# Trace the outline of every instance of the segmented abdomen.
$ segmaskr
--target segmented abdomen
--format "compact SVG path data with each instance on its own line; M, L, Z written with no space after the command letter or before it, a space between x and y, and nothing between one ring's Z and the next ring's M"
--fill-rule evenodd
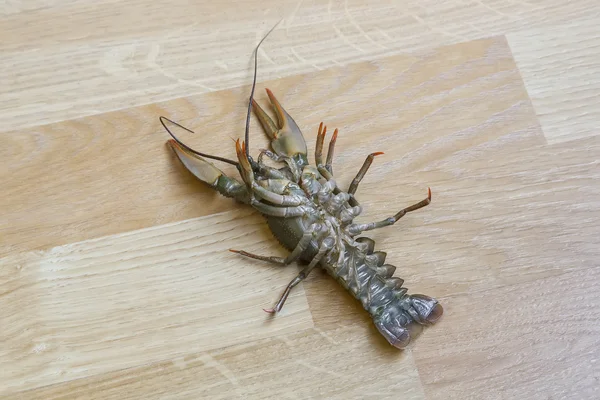
M323 267L355 297L371 315L375 324L384 337L393 345L404 349L410 340L410 323L429 324L434 323L441 315L443 310L436 300L424 295L407 295L407 289L402 287L404 280L393 276L395 269L393 265L385 264L386 253L378 251L373 253L374 242L368 238L360 238L356 240L367 246L367 252L360 248L346 244L341 261L331 259L322 263Z

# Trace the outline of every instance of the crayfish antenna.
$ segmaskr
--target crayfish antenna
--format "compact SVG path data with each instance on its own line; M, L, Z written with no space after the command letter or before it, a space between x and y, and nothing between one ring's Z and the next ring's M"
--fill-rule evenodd
M237 167L238 163L232 160L226 158L203 153L193 149L182 142L166 125L164 121L167 121L174 125L191 133L195 133L192 130L170 119L160 115L159 119L162 125L172 138L175 143L188 152L195 155L228 163Z
M246 121L245 132L245 143L247 144L246 151L246 157L249 157L249 127L251 112L256 83L257 73L257 58L258 50L260 46L263 42L269 35L277 26L281 21L281 20L275 24L260 41L256 47L254 51L254 73L252 86L249 101Z

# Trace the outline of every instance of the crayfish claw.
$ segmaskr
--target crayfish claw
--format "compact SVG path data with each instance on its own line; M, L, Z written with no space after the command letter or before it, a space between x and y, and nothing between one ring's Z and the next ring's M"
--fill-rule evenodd
M255 113L265 132L270 139L275 139L275 136L279 129L275 123L270 117L260 106L253 98L252 103L253 109Z
M256 115L264 130L267 135L271 140L271 147L277 155L291 158L299 154L306 157L307 149L305 141L302 133L293 119L280 104L271 90L267 89L266 90L272 106L275 112L277 123L271 119L263 109L259 106L257 102L253 101L252 105Z
M236 151L240 167L240 173L245 183L250 187L254 181L254 174L251 166L247 156L246 155L246 146L245 142L240 142L239 138L236 141Z

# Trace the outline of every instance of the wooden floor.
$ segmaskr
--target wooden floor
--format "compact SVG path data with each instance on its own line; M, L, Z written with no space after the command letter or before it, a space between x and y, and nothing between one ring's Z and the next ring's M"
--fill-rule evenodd
M557 1L318 1L172 2L52 0L16 1L0 4L0 331L0 397L8 399L228 399L232 398L549 399L600 399L600 2L592 0ZM295 290L280 315L270 319L261 309L271 306L299 268L274 266L242 258L227 249L238 248L262 254L285 255L258 213L219 196L190 176L166 146L158 116L164 115L197 131L179 135L194 148L231 158L235 156L234 139L242 136L252 70L251 52L258 41L278 20L283 19L259 52L258 101L266 104L265 87L272 89L303 131L312 154L319 121L340 129L333 169L343 187L350 183L368 153L381 150L357 194L365 209L361 221L384 219L433 191L432 204L371 235L411 292L431 295L441 300L446 313L437 325L425 329L403 353L388 345L357 302L323 272L314 273ZM255 154L268 143L253 119L250 151Z

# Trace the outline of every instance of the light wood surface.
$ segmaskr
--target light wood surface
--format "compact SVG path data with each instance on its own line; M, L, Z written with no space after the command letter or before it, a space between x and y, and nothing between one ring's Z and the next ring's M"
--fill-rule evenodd
M0 231L0 397L21 399L90 398L388 398L423 399L600 399L600 223L599 53L600 5L594 1L556 2L277 2L152 4L141 2L55 0L5 3L0 7L0 136L0 180L2 184ZM263 313L298 270L295 266L280 268L236 256L226 250L235 247L262 254L285 255L258 214L219 196L190 177L164 145L167 138L157 119L163 114L197 131L179 133L186 142L207 152L234 157L233 139L242 136L250 72L250 53L258 40L280 17L284 19L261 50L257 100L265 103L264 87L272 89L303 131L312 156L319 121L340 129L333 170L343 186L349 184L369 152L386 151L374 163L358 191L365 221L383 219L433 191L433 204L372 235L409 289L440 298L446 311L440 323L424 330L407 351L400 352L387 345L358 303L324 273L316 273L296 289L280 315L272 320ZM254 153L268 143L253 120L251 144Z

